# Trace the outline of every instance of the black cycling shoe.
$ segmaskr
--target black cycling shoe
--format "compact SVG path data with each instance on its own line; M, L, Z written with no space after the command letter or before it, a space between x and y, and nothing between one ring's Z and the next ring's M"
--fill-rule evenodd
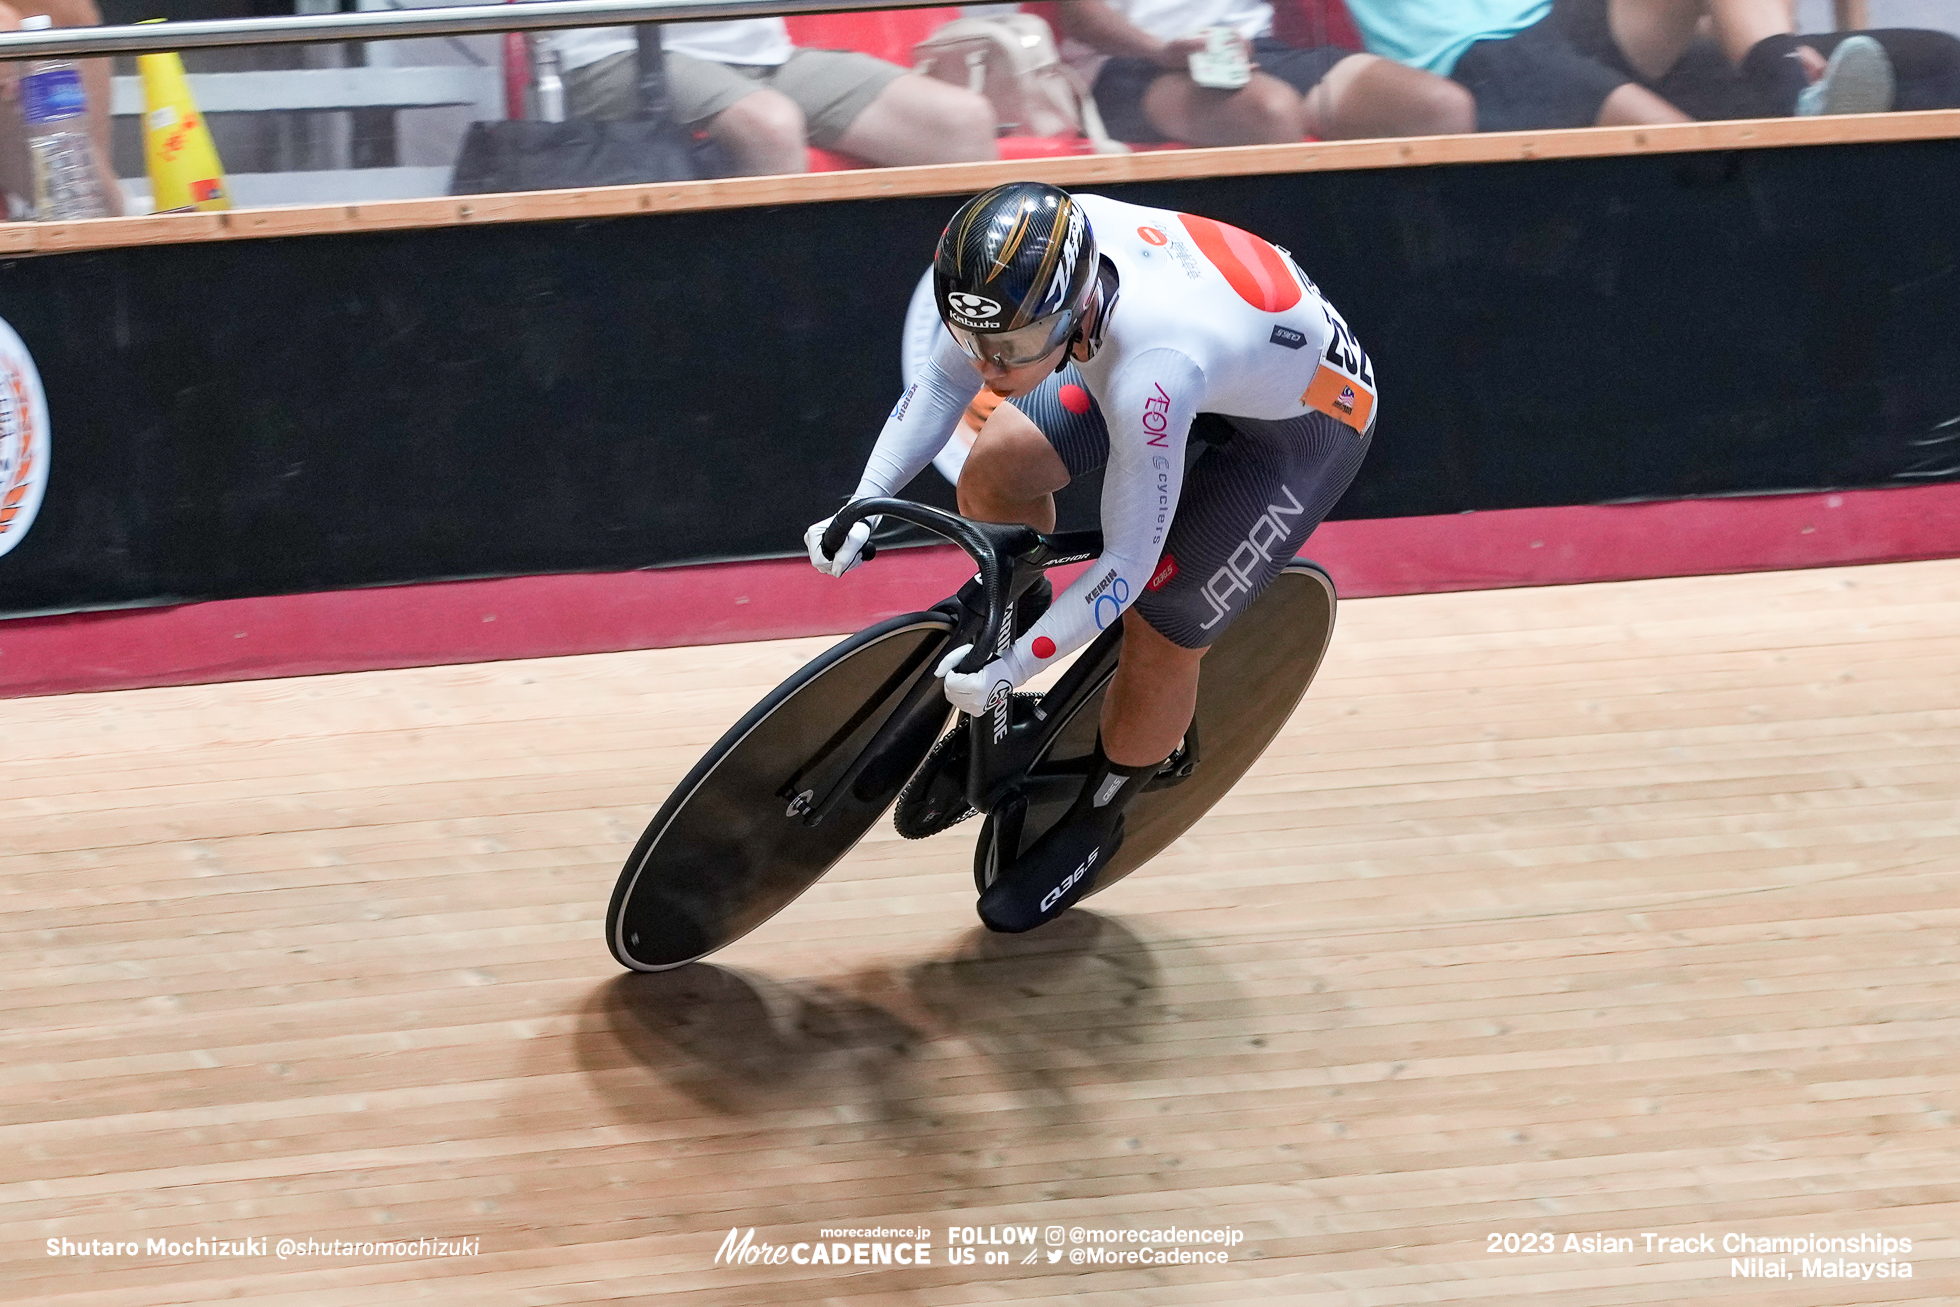
M1107 866L1123 845L1126 809L1157 774L1163 763L1124 768L1108 761L1099 736L1086 782L1067 814L1039 838L1001 875L989 853L998 857L998 848L978 850L985 867L976 864L976 881L982 886L977 908L982 921L991 930L1007 933L1025 932L1060 915L1094 888L1101 869ZM1019 822L1013 820L994 835L994 843L1019 841Z
M1124 822L1120 815L1112 827L1094 815L1071 812L1035 842L1007 874L998 878L980 896L976 907L981 920L992 931L1007 933L1026 932L1061 915L1094 888L1099 870L1113 858L1124 840Z

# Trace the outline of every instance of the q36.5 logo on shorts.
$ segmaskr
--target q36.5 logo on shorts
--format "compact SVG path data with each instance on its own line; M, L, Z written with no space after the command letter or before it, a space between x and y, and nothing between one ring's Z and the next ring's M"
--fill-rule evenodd
M25 536L36 516L44 494L50 459L48 411L38 372L24 343L8 324L0 320L0 555L6 554Z

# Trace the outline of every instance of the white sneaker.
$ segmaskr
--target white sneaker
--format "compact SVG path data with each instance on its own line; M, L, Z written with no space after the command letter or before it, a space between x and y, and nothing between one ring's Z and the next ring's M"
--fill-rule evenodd
M1896 85L1895 77L1889 58L1881 45L1870 36L1854 35L1843 40L1831 54L1822 78L1800 93L1795 111L1798 116L1888 112L1893 108Z

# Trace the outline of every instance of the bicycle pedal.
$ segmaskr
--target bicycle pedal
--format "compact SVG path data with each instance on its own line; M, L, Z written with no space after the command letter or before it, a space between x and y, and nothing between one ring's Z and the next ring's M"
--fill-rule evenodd
M1198 755L1195 726L1180 742L1179 746L1143 786L1144 793L1174 787L1188 780L1194 775L1200 760Z

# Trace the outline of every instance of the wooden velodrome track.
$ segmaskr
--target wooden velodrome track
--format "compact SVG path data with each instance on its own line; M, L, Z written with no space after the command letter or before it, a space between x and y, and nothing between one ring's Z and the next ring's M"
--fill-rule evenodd
M1935 1304L1960 1294L1955 978L1960 943L1960 561L1349 602L1322 678L1270 755L1217 811L1150 869L1035 936L991 938L974 925L967 863L974 826L916 845L882 828L803 901L711 964L652 978L620 973L598 927L621 856L668 787L737 713L825 641L703 648L0 702L5 1024L0 1206L6 1300L75 1307L240 1300L311 1307L392 1303L1176 1303ZM1150 1267L947 1264L949 1226L1241 1229L1228 1263ZM1868 1234L1912 1239L1911 1280L1735 1278L1722 1238ZM878 1225L930 1228L930 1267L715 1266L731 1226L782 1244ZM279 1240L475 1240L471 1255L276 1255ZM264 1253L50 1255L47 1242L193 1240L266 1240ZM1492 1255L1488 1235L1547 1233L1560 1251ZM1567 1234L1631 1236L1633 1252L1563 1251ZM1714 1253L1646 1251L1646 1234L1718 1240Z

